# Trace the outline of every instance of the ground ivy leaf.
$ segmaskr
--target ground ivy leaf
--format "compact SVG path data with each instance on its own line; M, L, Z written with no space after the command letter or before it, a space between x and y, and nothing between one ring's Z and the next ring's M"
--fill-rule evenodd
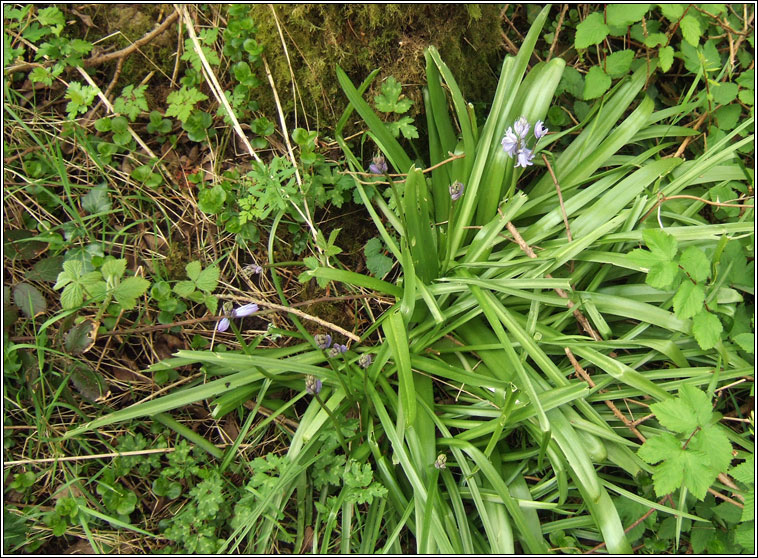
M650 10L650 4L609 4L606 9L606 18L608 25L619 27L623 26L625 27L642 20L643 16Z
M685 40L691 45L695 47L698 46L700 37L702 35L702 31L699 20L695 17L693 15L687 14L680 20L680 29Z
M698 426L698 422L696 414L692 408L684 401L680 398L674 398L668 400L652 404L650 408L655 415L661 425L674 432L689 434Z
M585 77L585 83L583 97L586 100L597 98L604 94L611 87L611 79L600 66L592 66Z
M674 51L673 47L669 46L663 46L658 49L659 61L660 69L664 72L668 72L671 67L673 63L674 57Z
M723 327L717 316L705 310L703 310L693 317L692 324L692 332L701 349L706 350L714 347L718 343Z
M755 346L755 339L753 333L741 333L736 335L731 339L738 344L741 349L750 354L754 354Z
M673 299L673 305L676 316L681 319L686 319L692 317L701 311L704 307L705 295L703 288L699 285L694 284L690 281L683 281Z
M608 75L612 77L619 77L626 74L629 71L634 54L633 50L627 49L625 50L617 51L607 57L605 63L605 69Z
M593 12L583 21L577 25L575 37L575 48L585 48L599 43L606 38L610 30L603 20L603 14L600 12Z
M693 280L700 282L706 280L709 276L711 267L710 262L703 251L694 246L690 246L683 251L679 260L680 264Z

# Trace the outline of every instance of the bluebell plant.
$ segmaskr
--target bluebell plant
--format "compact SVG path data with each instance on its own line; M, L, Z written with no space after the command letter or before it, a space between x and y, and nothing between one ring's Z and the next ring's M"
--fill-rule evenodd
M230 303L224 303L224 310L225 316L217 323L216 330L220 332L226 331L229 327L231 318L243 318L253 314L259 310L259 306L253 302L232 310Z
M527 146L527 137L531 127L526 118L522 115L513 125L507 129L501 143L503 149L509 157L516 158L515 168L521 167L525 168L533 164L532 160L534 156L534 149ZM548 130L542 121L538 120L535 124L533 130L533 136L537 140L547 134Z

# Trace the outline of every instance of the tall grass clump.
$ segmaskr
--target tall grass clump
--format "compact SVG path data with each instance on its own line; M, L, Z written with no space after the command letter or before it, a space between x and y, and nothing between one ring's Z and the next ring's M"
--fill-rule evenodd
M505 58L488 117L480 124L435 48L426 50L426 161L398 141L363 98L377 71L356 87L338 66L337 78L350 103L335 133L362 202L399 271L393 281L323 265L307 271L308 277L372 291L391 303L349 347L326 335L310 336L294 315L296 342L285 348L263 349L243 343L241 353L182 350L153 370L201 364L207 381L106 415L68 431L66 439L120 421L163 413L197 401L209 400L214 418L233 412L248 398L255 402L237 440L219 459L228 464L261 406L278 405L270 420L305 402L285 454L251 462L247 494L235 504L232 531L217 551L267 552L286 536L300 549L311 525L313 552L530 553L604 548L611 553L632 553L630 509L653 510L661 522L671 517L676 536L707 520L699 516L694 503L715 496L735 502L740 497L738 466L753 456L753 440L728 427L710 407L722 388L754 373L743 339L729 327L737 309L754 291L729 273L753 242L753 207L725 224L704 219L703 184L736 181L752 186L753 176L740 162L738 150L753 142L752 115L697 156L685 161L676 150L703 92L692 92L676 106L659 109L645 91L658 60L644 61L569 128L547 131L544 123L566 64L560 57L527 68L549 9L539 12L517 55ZM356 153L340 132L357 113L377 151L368 158ZM271 397L272 393L298 393L287 402Z

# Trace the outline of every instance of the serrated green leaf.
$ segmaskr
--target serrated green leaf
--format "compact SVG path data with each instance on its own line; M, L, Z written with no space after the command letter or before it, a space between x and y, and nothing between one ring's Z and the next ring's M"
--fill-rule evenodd
M693 411L697 424L702 427L708 426L711 420L712 412L712 404L706 393L692 385L688 384L681 387L679 391L679 398Z
M698 425L697 417L695 412L686 402L679 398L673 398L668 400L651 404L650 409L655 415L659 423L671 431L686 434L691 434Z
M741 546L745 550L746 554L755 554L755 530L754 521L750 520L750 522L740 524L735 528L734 537L735 542ZM744 509L747 510L747 501Z
M637 22L641 21L644 16L650 9L651 4L634 4L628 3L626 4L608 4L606 10L606 20L609 25L617 27L625 27Z
M654 255L662 261L673 261L677 251L677 241L673 236L659 229L644 229L642 235L645 243Z
M607 57L605 61L605 69L608 75L612 77L619 77L628 73L635 53L631 50L627 49L625 50L617 51Z
M654 464L667 459L681 450L681 443L676 437L669 433L665 432L659 435L649 437L638 450L638 455L649 464Z
M712 470L709 464L708 453L689 449L682 452L682 461L684 484L699 501L704 499L708 489L713 483L718 473Z
M736 479L737 481L747 485L755 484L755 464L753 455L748 455L743 462L730 470L730 475Z
M593 99L601 96L611 87L611 79L600 66L592 66L585 77L585 81L583 95L583 99L588 100Z
M705 294L703 288L699 285L694 284L688 280L684 280L674 296L673 300L673 304L675 315L681 319L685 319L693 317L704 308Z
M735 128L739 120L742 110L742 109L737 103L720 107L714 112L719 128L723 130L731 130Z
M654 488L657 496L661 497L671 493L680 488L684 481L685 457L685 453L680 450L674 456L670 456L655 467L653 474Z
M706 350L714 347L719 342L723 327L719 318L715 315L705 310L701 311L692 318L692 332L701 349Z
M84 293L80 284L76 283L69 283L63 290L60 299L62 308L65 310L73 309L81 305L84 299Z
M666 45L668 40L667 36L663 33L650 33L645 39L644 43L648 48L652 48Z
M197 280L202 270L202 264L198 261L193 261L186 264L185 269L188 277L193 281Z
M104 213L111 209L111 202L108 193L109 190L107 185L103 184L92 189L85 195L81 198L82 208L90 214Z
M374 98L376 109L386 113L393 112L401 114L408 111L412 104L411 99L400 99L402 88L401 86L392 75L381 85L381 93Z
M755 516L754 490L750 490L744 497L744 507L740 519L741 522L749 521L753 521Z
M700 282L705 281L710 275L710 262L702 250L695 246L690 246L684 250L680 256L679 263L694 281Z
M715 425L706 425L693 436L688 447L702 452L707 455L711 468L715 474L726 472L732 460L732 447L726 434L719 428ZM705 408L710 416L710 401L708 401L706 396Z
M659 62L659 66L662 72L668 72L671 67L673 63L674 57L674 51L673 47L669 46L663 46L658 49Z
M27 318L35 317L44 313L47 308L47 303L41 292L34 286L28 283L21 283L13 286L13 299L15 304Z
M216 289L220 275L220 268L215 265L211 265L200 273L195 282L197 288L207 293L210 293Z
M195 283L192 281L179 281L174 285L173 290L176 294L182 297L187 297L195 291Z
M56 281L62 271L62 267L64 260L64 256L49 256L35 263L29 271L25 275L25 279L33 281L47 281L51 282Z
M125 272L127 261L124 259L117 259L109 257L103 264L101 267L101 272L103 279L114 281L122 277Z
M679 266L674 262L657 262L651 266L646 278L646 283L652 287L665 290L671 287L675 282L679 274Z
M560 81L556 91L556 95L566 92L578 99L582 97L584 86L584 77L580 72L571 66L567 66L564 70Z
M575 37L575 49L586 48L593 45L598 44L606 38L610 30L603 20L603 14L600 12L593 12L588 15L586 19L577 25Z
M736 343L737 343L742 350L750 354L754 354L755 347L755 343L754 334L745 332L736 335L731 339Z
M726 82L722 82L710 85L710 90L714 100L718 104L725 105L732 102L737 96L739 87L736 83Z
M117 302L126 310L134 308L136 304L136 299L144 294L150 286L150 282L143 277L129 277L121 281L114 291L113 295Z
M680 28L685 41L696 48L703 31L702 31L699 19L693 15L687 14L680 21Z
M687 5L681 4L657 4L662 14L669 22L673 23L679 20L682 16Z

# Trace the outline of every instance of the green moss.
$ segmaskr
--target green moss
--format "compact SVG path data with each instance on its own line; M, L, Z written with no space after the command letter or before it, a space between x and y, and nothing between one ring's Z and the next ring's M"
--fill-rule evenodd
M312 5L275 5L275 11L289 52L289 64L285 54L273 11L268 5L252 5L250 11L259 29L257 40L266 46L265 54L285 112L291 119L297 110L299 125L303 126L303 106L311 129L332 129L346 106L346 100L336 80L335 64L339 64L357 85L373 70L381 67L382 72L375 88L367 93L367 99L375 95L382 78L392 75L405 85L404 94L415 101L411 116L423 112L422 87L425 83L424 48L435 45L457 79L465 97L473 102L490 100L496 83L496 76L503 57L499 8L494 5L359 5ZM270 117L277 114L271 95L261 94L258 100L262 111ZM296 105L292 92L292 73L297 87L298 100Z

